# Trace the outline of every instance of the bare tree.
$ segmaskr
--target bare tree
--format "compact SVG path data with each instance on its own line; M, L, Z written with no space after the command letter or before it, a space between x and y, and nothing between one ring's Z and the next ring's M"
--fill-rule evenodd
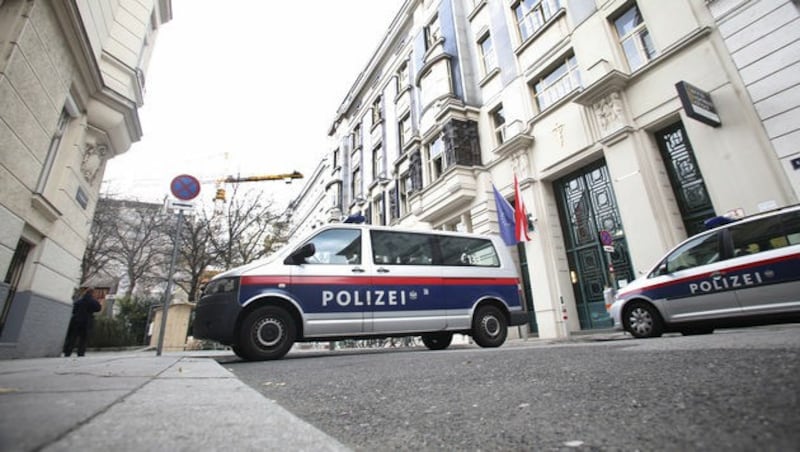
M273 200L265 198L263 191L255 189L239 192L238 185L235 185L229 200L221 215L214 219L213 226L212 242L217 254L219 263L223 268L227 269L253 261L262 257L273 251L278 244L285 240L285 234L286 224L283 213L276 213Z
M132 201L117 201L116 226L112 231L112 238L115 243L113 250L113 259L121 264L124 268L129 281L129 285L125 292L125 297L130 297L137 285L148 280L163 280L162 272L169 250L169 238L167 227L169 223L161 211L161 205L136 202Z
M180 261L179 270L174 282L187 293L189 301L194 301L198 299L203 276L209 267L216 263L216 254L212 241L211 220L204 209L199 209L195 217L183 217L183 222L179 251ZM174 235L169 236L174 239Z
M116 217L108 199L102 197L97 204L86 248L81 263L81 282L86 281L104 272L109 264L114 259L115 245L113 238L113 233L116 228Z

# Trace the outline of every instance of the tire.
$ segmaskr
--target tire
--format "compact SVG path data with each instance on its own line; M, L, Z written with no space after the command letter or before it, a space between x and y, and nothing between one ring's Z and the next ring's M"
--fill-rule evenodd
M239 339L237 347L241 353L241 357L247 360L254 361L280 359L290 350L296 338L296 326L292 317L285 309L275 306L264 306L256 309L247 315L241 325L238 335Z
M655 307L647 303L639 302L635 302L625 309L623 320L625 329L637 338L645 338L660 337L663 333L663 322L660 315Z
M471 335L477 344L482 347L499 347L505 342L507 335L507 324L506 319L501 310L494 306L485 306L478 308L474 317Z
M453 334L449 332L441 332L437 333L434 333L422 335L422 342L428 349L433 350L441 350L445 349L450 345L452 340Z
M232 345L231 347L236 356L237 356L240 358L245 359L243 355L243 352L241 348L237 345Z

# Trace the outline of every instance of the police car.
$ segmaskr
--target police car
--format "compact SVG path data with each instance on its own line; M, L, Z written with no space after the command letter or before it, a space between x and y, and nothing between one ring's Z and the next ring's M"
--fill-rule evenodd
M470 334L480 347L498 347L505 342L508 326L526 324L528 317L521 304L519 277L508 250L499 237L451 232L414 230L351 224L331 224L318 229L307 239L286 247L271 257L218 275L209 282L196 308L193 329L194 336L230 345L237 355L247 360L278 359L285 355L295 342L322 341L358 338L420 336L428 349L443 349L449 346L454 333Z
M619 291L609 309L616 329L629 331L636 338L657 337L665 332L676 331L685 334L710 334L716 327L738 326L786 321L800 321L800 204L733 221L693 236L675 247L646 274Z

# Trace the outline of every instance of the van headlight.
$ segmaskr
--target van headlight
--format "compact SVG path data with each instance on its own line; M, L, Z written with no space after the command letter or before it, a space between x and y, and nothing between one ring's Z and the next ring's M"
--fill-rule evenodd
M239 277L233 277L231 278L222 278L214 280L208 283L204 291L203 295L210 295L234 292L238 289L238 285Z

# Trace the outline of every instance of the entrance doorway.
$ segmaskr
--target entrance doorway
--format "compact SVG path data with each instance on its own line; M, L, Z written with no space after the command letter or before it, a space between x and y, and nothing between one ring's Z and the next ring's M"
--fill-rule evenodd
M578 312L581 329L610 328L614 323L605 309L604 288L609 287L621 287L634 278L623 228L607 167L603 159L558 180L554 184L570 270L570 275ZM611 240L605 249L600 237Z
M680 121L654 133L661 153L682 218L688 237L706 229L703 221L716 215L694 154L693 149L683 125Z

